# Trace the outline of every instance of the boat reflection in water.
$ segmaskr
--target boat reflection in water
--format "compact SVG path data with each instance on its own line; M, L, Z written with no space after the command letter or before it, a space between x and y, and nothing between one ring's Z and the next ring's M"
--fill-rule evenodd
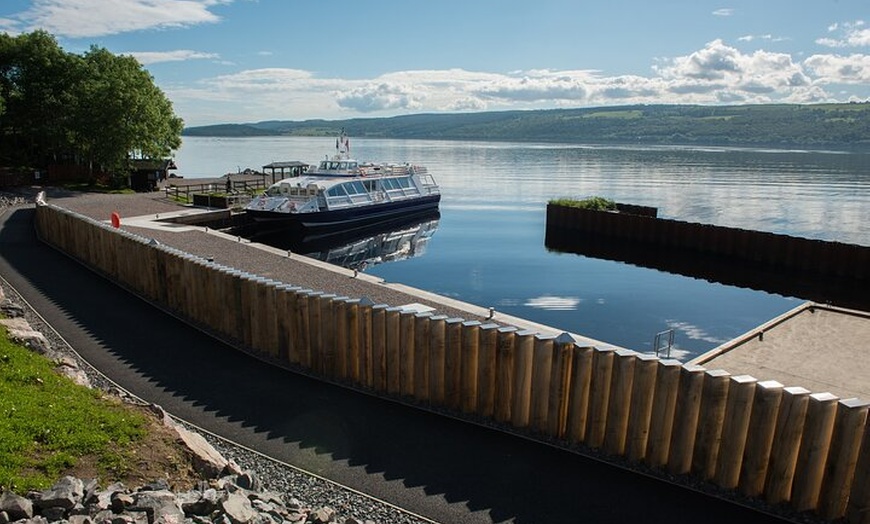
M429 241L437 229L440 219L440 213L436 211L419 215L388 221L349 231L319 234L302 231L287 231L254 236L254 240L280 249L287 250L336 265L351 269L363 270L369 266L417 257L425 253Z

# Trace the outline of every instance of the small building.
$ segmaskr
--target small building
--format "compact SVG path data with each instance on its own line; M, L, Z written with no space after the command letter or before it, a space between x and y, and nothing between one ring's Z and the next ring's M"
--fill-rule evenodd
M152 191L157 189L159 182L166 180L169 176L169 171L177 169L172 159L159 159L155 160L147 159L132 159L130 162L130 175L129 182L130 188L136 191Z

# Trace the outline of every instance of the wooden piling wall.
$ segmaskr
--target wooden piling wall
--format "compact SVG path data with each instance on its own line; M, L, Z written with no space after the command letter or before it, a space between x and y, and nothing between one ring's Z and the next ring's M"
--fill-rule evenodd
M622 261L695 277L782 294L802 296L810 300L866 310L870 305L865 290L870 283L870 247L741 229L658 218L654 216L591 210L548 204L545 245L551 249Z
M40 238L135 293L224 340L279 365L362 390L464 416L489 418L506 430L570 446L582 445L679 475L687 474L765 501L815 513L826 519L870 524L870 430L867 403L765 381L627 351L580 346L567 333L555 338L509 326L410 312L362 298L340 297L262 278L182 252L51 205L39 205L35 221ZM735 239L719 245L752 245L748 238ZM637 236L655 235L647 229L637 229Z

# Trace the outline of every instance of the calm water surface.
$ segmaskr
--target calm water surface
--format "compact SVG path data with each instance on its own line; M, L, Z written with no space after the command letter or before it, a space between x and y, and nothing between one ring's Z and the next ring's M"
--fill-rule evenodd
M675 328L679 358L689 358L747 331L801 303L800 297L787 297L712 283L621 263L547 251L544 244L546 202L554 197L599 195L621 202L658 207L661 217L860 244L870 246L870 155L852 153L669 147L613 147L549 144L352 139L352 154L360 160L410 162L426 165L442 186L441 216L434 234L429 231L413 257L366 267L366 271L390 281L399 282L639 351L650 351L655 333ZM185 178L211 177L284 160L314 162L333 152L334 140L327 138L186 138L175 160Z

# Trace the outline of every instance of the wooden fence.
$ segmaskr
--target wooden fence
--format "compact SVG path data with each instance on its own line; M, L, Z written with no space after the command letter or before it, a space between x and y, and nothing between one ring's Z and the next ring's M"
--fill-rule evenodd
M192 202L194 196L199 194L206 195L225 195L224 200L219 203L224 207L229 207L234 202L238 201L242 195L249 195L257 190L264 189L270 185L263 179L257 180L233 180L232 185L232 194L226 195L226 181L222 181L194 184L187 183L183 184L177 184L170 181L164 189L167 197L172 198L177 201ZM218 203L218 196L213 196L215 203ZM208 207L220 207L216 205Z
M248 351L288 367L388 397L493 420L504 428L572 446L578 444L678 475L693 475L720 487L834 520L846 516L851 523L870 523L870 433L868 429L868 403L783 385L627 351L580 346L569 335L546 336L513 327L408 311L364 299L337 296L268 279L216 264L48 204L37 208L36 225L41 238L140 295Z

